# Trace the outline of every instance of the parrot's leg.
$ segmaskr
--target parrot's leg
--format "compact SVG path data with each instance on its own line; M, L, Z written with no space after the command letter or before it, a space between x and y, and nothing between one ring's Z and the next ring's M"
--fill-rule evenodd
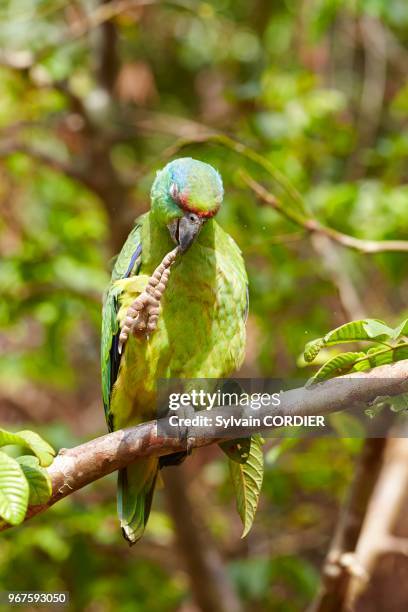
M126 316L123 322L119 339L119 354L121 354L123 347L127 340L130 333L147 335L156 329L160 308L160 303L168 282L170 274L170 269L176 259L179 252L179 247L176 247L165 256L150 278L145 289L136 299L127 310Z

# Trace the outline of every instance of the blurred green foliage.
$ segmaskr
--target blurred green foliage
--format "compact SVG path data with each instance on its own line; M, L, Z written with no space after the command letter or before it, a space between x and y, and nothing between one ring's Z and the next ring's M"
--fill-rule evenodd
M0 287L1 295L0 416L5 425L28 424L58 449L105 431L98 387L100 296L109 276L109 261L135 217L147 207L148 192L154 173L167 159L165 151L179 137L197 139L200 123L223 131L257 150L298 189L311 215L333 228L366 239L405 238L408 230L408 191L406 181L408 87L406 83L408 12L405 0L237 2L164 1L115 13L110 21L101 20L101 6L90 0L70 3L53 0L2 0L0 7ZM330 252L319 249L305 232L258 202L240 179L242 167L290 204L269 174L242 156L214 143L195 143L179 151L216 164L225 180L226 199L218 218L242 248L250 276L250 309L247 358L241 376L305 376L298 358L306 342L355 317L343 293L352 293L362 314L396 324L406 316L408 289L405 254L363 256L331 245ZM247 609L295 612L306 605L316 588L319 570L360 443L347 440L305 441L268 455L263 497L253 533L241 544L225 461L214 454L199 468L191 489L224 556L231 577ZM0 588L70 590L74 610L175 610L190 600L188 578L175 553L173 527L159 492L146 538L130 552L122 542L115 516L114 479L108 479L61 503L30 524L4 534L0 554ZM346 289L339 279L339 270L347 279ZM340 263L332 270L333 254Z

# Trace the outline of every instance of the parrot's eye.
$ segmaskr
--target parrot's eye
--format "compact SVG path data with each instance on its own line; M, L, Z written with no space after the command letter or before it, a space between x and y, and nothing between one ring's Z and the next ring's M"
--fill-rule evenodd
M199 221L199 217L196 215L192 213L190 214L189 215L189 220L193 223L197 223Z
M175 200L179 199L178 198L179 193L178 186L177 187L176 183L172 183L169 190L170 196Z

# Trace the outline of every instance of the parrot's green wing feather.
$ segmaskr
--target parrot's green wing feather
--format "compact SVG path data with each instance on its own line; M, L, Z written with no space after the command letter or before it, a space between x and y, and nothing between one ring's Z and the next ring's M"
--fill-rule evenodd
M119 370L120 358L118 349L119 327L117 319L118 305L118 297L121 289L114 285L115 281L138 273L141 261L141 228L145 216L141 216L137 221L135 226L129 235L121 251L116 260L112 273L111 283L104 297L102 317L101 356L102 391L105 413L109 429L113 430L112 416L110 412L110 401L111 391Z

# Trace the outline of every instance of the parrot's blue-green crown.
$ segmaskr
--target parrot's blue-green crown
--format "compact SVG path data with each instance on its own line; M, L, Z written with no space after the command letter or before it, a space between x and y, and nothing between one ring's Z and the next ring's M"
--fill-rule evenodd
M151 190L152 208L166 224L187 211L195 214L201 218L213 217L218 211L223 199L223 186L220 174L209 164L190 158L179 158L169 163L157 174Z

